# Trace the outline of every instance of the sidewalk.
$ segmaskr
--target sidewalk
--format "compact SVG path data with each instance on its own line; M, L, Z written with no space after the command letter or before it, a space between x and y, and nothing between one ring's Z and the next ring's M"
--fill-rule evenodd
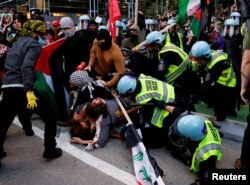
M246 120L248 113L248 106L242 105L239 111L237 111L237 117L228 116L226 120L221 122L216 121L214 122L222 128L218 129L224 134L224 138L232 139L233 140L242 142L245 128L246 128L247 123ZM195 106L197 113L212 120L214 119L213 113L214 115L214 113L212 108L207 108L207 105L202 103L198 103L200 104L196 104Z

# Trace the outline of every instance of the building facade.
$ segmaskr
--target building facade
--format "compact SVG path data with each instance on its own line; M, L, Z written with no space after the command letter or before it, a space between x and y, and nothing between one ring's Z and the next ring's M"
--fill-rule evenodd
M64 15L73 16L78 16L83 14L87 14L91 17L95 17L98 16L103 17L107 17L108 0L7 0L0 3L0 8L7 6L16 9L20 12L24 12L28 14L28 16L32 16L37 14L55 16L66 16ZM166 5L168 0L139 0L139 10L143 12L145 16L149 17L150 16L155 16L164 12ZM135 0L118 0L121 13L123 17L134 18Z

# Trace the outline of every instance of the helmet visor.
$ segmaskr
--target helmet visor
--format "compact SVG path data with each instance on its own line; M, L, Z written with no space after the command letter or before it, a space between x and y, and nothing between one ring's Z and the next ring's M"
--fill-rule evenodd
M175 123L171 125L168 131L168 137L171 143L175 146L179 148L186 148L188 144L188 139L180 135L177 130L177 124Z

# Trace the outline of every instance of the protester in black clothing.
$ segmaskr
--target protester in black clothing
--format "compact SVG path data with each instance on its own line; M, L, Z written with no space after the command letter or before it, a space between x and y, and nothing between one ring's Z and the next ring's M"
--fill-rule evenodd
M4 39L0 41L0 86L2 86L2 80L4 72L4 66L6 57L8 50L12 47L12 43L11 42L17 39L16 32L17 31L16 29L14 33L13 31L14 36L13 34L12 40L7 41L4 37ZM30 118L32 114L32 113L28 111L29 112L23 112L23 111L18 113L18 118L23 128L26 135L28 136L32 136L34 135L34 131L32 129L32 125L30 119L26 118L28 117ZM15 21L16 19L18 23L14 23L14 24L18 24L20 27L19 23L20 24L19 18L17 19L16 17ZM2 91L2 90L0 87L0 95Z
M38 40L38 35L44 34L46 30L46 26L45 23L37 20L29 20L24 24L22 29L18 31L17 35L19 36L17 40L7 54L5 64L5 70L2 87L3 93L0 114L1 121L0 128L0 160L7 155L3 147L7 132L13 120L18 113L27 111L27 108L33 110L39 114L45 123L44 143L45 149L43 155L44 158L49 159L57 158L62 155L62 151L60 148L56 148L56 142L55 138L56 134L56 118L51 107L47 103L41 95L33 87L34 83L34 68L36 61L40 54L42 48Z
M90 42L88 32L84 30L75 31L74 22L70 17L63 17L60 21L60 25L63 33L67 39L56 49L52 55L49 60L49 64L50 66L52 79L59 109L60 115L59 121L64 121L68 119L67 104L65 100L65 88L68 93L70 92L70 88L69 81L70 76L82 62L88 63L89 59L90 51L90 44L87 44Z
M22 13L18 13L13 15L13 19L10 25L10 27L6 32L4 36L0 42L0 86L2 86L2 80L4 72L4 68L5 60L8 50L12 47L13 42L15 42L18 38L17 34L16 36L17 31L21 29L23 24L27 19ZM30 112L23 111L18 113L18 118L23 128L26 135L28 136L32 136L34 135L34 131L32 129L32 125L30 119L32 115L32 113ZM2 91L2 89L0 89L0 94Z
M112 96L108 89L106 88L96 80L94 78L90 77L87 71L79 70L77 70L70 75L70 79L69 81L71 92L70 90L69 103L69 119L65 121L58 121L57 124L59 126L69 126L69 124L73 121L72 118L78 106L83 104L87 102L90 102L95 98L99 97L105 99L110 99L113 97Z
M11 43L13 43L15 40L15 37L17 30L21 29L21 28L23 24L27 19L22 13L17 14L13 15L13 20L11 24L10 23L10 27L7 32L6 35L7 40ZM12 40L13 38L14 40Z
M86 30L88 35L88 42L89 48L91 48L93 44L95 38L96 38L98 30L98 25L94 20L90 20L89 24L88 25L88 30Z

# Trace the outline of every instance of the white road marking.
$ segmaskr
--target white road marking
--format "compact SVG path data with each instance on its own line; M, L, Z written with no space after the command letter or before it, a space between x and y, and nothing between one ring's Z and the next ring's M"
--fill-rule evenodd
M78 148L72 145L68 142L69 140L69 134L66 134L66 132L65 128L63 128L60 134L58 139L57 137L57 146L59 147L64 151L75 157L88 165L93 167L107 175L108 175L117 180L125 184L130 185L137 185L137 182L135 176L112 165L92 155L85 151L81 150ZM44 139L44 131L34 126L33 125L34 134L42 139ZM18 119L16 117L13 122L18 126L21 127L21 125Z

